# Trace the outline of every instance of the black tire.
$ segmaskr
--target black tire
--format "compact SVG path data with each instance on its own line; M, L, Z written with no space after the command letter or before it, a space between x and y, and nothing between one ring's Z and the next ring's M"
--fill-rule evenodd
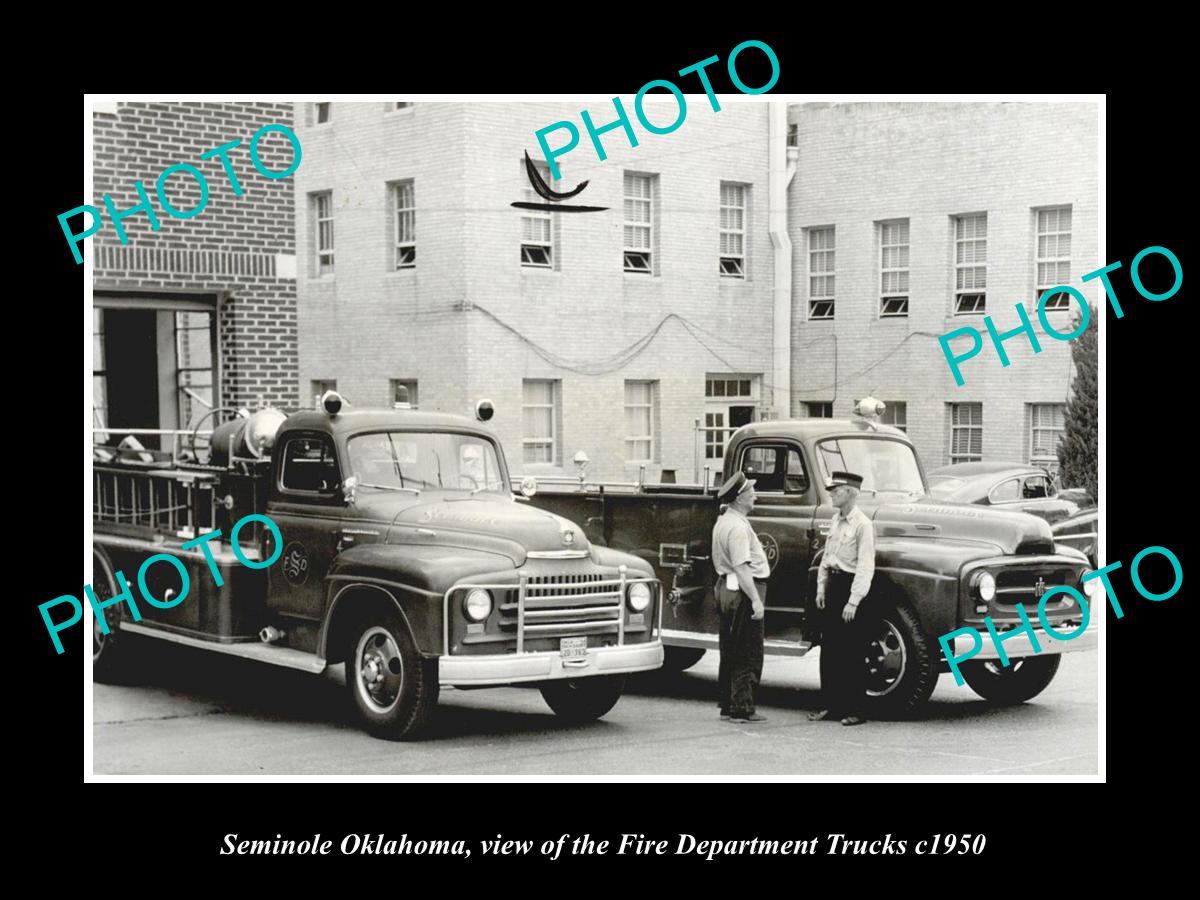
M872 618L871 636L864 650L864 664L868 667L867 691L863 706L867 718L905 718L913 715L927 702L937 683L939 652L923 628L915 611L903 603L886 606Z
M552 710L560 717L569 722L580 723L594 721L607 713L615 706L623 691L625 682L625 675L607 675L563 680L543 683L540 687L543 697Z
M965 680L975 692L988 701L1003 704L1016 704L1029 700L1043 691L1055 677L1061 661L1061 654L1041 654L1036 656L1010 660L1009 666L1002 668L997 660L973 660L960 664L960 670Z
M437 660L422 659L407 628L397 614L389 613L369 617L361 621L355 629L346 663L346 684L355 707L366 729L375 736L390 740L405 740L418 738L430 723L439 693Z
M664 652L663 671L671 673L680 673L697 664L706 652L705 648L684 647L666 646Z
M104 634L100 628L100 617L93 615L93 680L103 683L114 684L128 683L132 674L131 659L130 635L120 633L121 604L116 604L103 609L103 619L108 629L108 634ZM98 602L102 602L118 595L115 572L105 556L94 549L93 554L93 591Z

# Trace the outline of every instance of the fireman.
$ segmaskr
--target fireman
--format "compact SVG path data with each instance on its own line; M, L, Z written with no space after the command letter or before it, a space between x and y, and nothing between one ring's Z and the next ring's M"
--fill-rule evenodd
M810 715L812 721L839 718L845 726L863 724L862 705L866 690L864 652L867 636L860 606L869 593L875 566L874 533L872 523L855 503L864 479L861 475L840 471L832 473L829 486L831 501L838 511L833 516L817 579L816 606L825 612L820 659L820 679L825 708Z

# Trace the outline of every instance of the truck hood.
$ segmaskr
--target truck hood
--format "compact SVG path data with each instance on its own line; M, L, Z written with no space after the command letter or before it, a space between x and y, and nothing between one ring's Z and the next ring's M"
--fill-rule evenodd
M465 548L508 556L515 566L523 565L529 552L590 551L590 544L582 529L570 521L547 511L517 502L480 498L450 500L433 498L426 502L419 502L399 511L393 519L386 542Z
M1049 525L1045 520L1026 513L992 509L977 505L942 502L928 497L912 501L880 504L872 510L866 501L862 503L864 511L872 518L880 537L908 537L953 540L992 545L1005 554L1050 554L1054 552L1054 539Z

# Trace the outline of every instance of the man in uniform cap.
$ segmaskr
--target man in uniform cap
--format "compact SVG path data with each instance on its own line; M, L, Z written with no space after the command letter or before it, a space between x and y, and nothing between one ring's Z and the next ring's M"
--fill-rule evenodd
M718 492L718 502L729 504L714 526L712 544L713 564L719 577L715 589L720 618L719 703L722 719L740 723L767 721L755 709L755 693L762 673L766 584L770 571L764 550L747 517L755 501L754 482L740 470L724 483Z
M832 473L829 487L832 503L836 507L817 578L816 606L824 611L820 661L820 679L825 709L810 715L811 720L839 719L846 726L863 724L862 706L866 688L865 648L868 638L863 615L857 610L869 592L875 567L874 533L872 523L855 504L863 479L861 475L839 471Z

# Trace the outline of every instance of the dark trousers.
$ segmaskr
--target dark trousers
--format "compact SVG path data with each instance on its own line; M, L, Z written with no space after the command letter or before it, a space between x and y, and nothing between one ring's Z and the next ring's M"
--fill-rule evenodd
M750 598L740 590L727 590L723 576L718 583L715 591L720 617L718 690L720 711L733 715L750 715L756 711L755 694L762 674L764 637L764 619L752 620L753 605ZM755 581L760 600L766 605L766 581Z
M865 658L869 631L866 599L860 603L853 621L847 624L841 616L849 598L853 575L830 571L826 586L821 651L819 659L821 689L825 707L840 716L862 715L867 673Z

